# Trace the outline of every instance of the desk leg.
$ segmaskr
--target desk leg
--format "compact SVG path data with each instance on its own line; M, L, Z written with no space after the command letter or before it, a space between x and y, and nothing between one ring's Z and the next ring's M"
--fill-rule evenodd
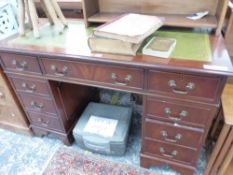
M65 145L70 146L71 146L74 141L74 138L71 131L69 134L65 135L60 135L59 137L63 142Z
M46 130L41 128L38 128L34 126L33 125L32 130L35 136L42 137L47 135L51 133L53 135L54 135L62 141L65 145L70 146L71 146L74 141L74 136L73 138L72 132L66 133L61 133L53 131Z

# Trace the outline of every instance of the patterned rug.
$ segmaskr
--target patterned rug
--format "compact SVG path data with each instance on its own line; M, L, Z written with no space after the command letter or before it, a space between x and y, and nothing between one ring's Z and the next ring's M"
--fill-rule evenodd
M117 163L112 161L102 159L92 155L84 154L78 152L72 149L68 148L60 147L49 162L48 165L43 174L46 175L101 175L155 175L155 174L143 168L136 167L124 164Z
M42 171L41 170L45 168L47 164L45 164L49 161L61 144L60 141L55 139L46 137L42 138L36 137L32 137L7 131L7 130L0 129L0 175L40 175Z

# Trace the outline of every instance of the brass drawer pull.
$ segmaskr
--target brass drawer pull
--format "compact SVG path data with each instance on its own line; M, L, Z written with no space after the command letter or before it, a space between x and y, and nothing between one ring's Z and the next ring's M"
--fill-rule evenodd
M171 108L166 107L165 109L164 107L164 112L168 117L170 119L174 121L181 121L182 119L187 117L188 116L188 112L185 110L183 110L180 112L178 117L174 117L172 116L172 112Z
M160 147L160 153L164 156L168 158L173 158L177 156L178 155L178 151L176 150L174 150L170 153L172 154L167 154L164 148L162 147Z
M118 77L116 73L112 73L111 76L111 78L114 82L114 84L122 86L127 86L130 82L130 80L131 82L133 78L132 75L129 74L125 76L127 77L124 78L124 81L122 82L118 80Z
M20 63L15 59L12 60L12 65L14 65L15 66L17 70L22 71L26 70L28 65L29 64L25 61L20 62Z
M169 87L171 87L173 93L182 95L186 95L190 92L188 91L191 91L195 89L195 84L191 82L187 83L187 85L186 85L184 90L180 89L177 88L176 81L174 80L169 80L168 83Z
M48 127L49 121L47 121L45 122L42 118L38 118L38 122L44 127Z
M181 136L183 135L179 133L175 135L177 136L174 137L174 139L169 138L168 133L168 132L163 130L162 132L161 130L161 135L164 139L164 140L169 142L176 143L180 140L181 140L183 136Z
M52 64L50 68L50 69L55 72L53 73L57 76L65 76L68 72L68 67L67 66L63 66L61 70L57 70L59 69L55 66L57 65Z
M43 103L39 103L39 104L34 101L31 101L31 106L36 109L40 110L44 108L44 104Z
M24 88L25 88L26 91L32 93L36 91L36 85L34 84L33 83L30 87L28 84L24 82L23 82L21 86Z

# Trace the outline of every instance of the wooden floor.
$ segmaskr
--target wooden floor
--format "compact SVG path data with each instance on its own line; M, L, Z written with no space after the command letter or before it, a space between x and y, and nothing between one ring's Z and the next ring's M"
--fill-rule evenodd
M232 175L233 173L233 159L227 170L225 175Z

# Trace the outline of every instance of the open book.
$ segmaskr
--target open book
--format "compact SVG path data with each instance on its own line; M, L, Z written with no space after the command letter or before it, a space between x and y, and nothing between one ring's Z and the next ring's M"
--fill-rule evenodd
M94 35L100 37L115 39L117 39L123 41L137 44L141 43L144 39L153 33L159 28L163 25L163 18L161 18L154 16L145 15L129 13L129 14L124 15L113 21L106 23L95 29L94 30Z
M144 47L142 51L143 54L146 55L160 57L165 58L169 58L169 57L174 49L176 45L176 40L172 38L171 38L153 37Z

